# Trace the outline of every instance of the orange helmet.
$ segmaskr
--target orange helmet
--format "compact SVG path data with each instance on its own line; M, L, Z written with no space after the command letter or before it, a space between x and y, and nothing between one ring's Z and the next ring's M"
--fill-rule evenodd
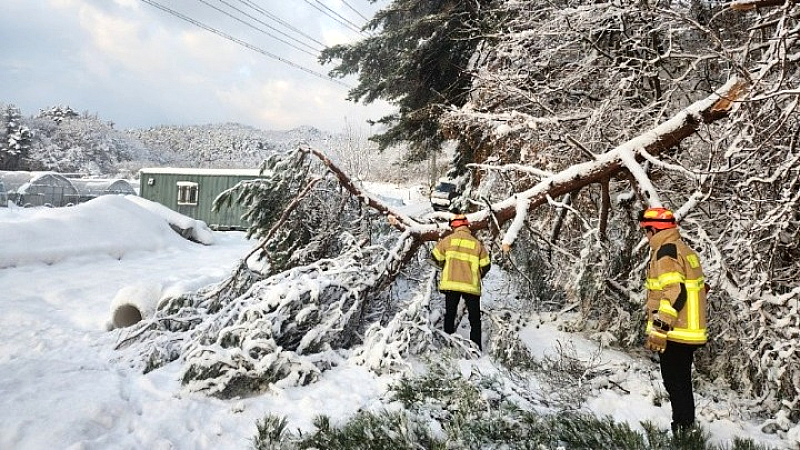
M651 227L657 230L663 230L677 227L677 223L674 215L671 210L661 207L655 207L653 208L649 208L641 212L638 219L642 228Z
M469 222L465 215L461 214L456 214L450 219L449 223L450 227L454 229L459 227L462 226L468 226Z

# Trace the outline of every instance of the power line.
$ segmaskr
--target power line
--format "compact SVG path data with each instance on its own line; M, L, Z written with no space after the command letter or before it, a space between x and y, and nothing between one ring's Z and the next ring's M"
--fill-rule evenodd
M361 27L348 19L329 7L325 5L322 1L318 0L313 0L318 4L337 17L351 26L360 33L361 31Z
M266 10L262 7L257 5L251 0L238 0L242 3L259 12L270 19L276 22L292 31L321 46L325 48L325 44L316 39L297 28L280 18L274 14Z
M295 49L314 57L318 56L318 54L310 52L268 32L261 29L235 16L224 10L209 3L205 0L197 0L200 2L219 12L220 12L237 21L269 36ZM224 0L219 0L220 2L254 20L276 31L280 32L280 31L265 23L234 7ZM300 44L305 45L318 53L320 51L307 45L307 44L300 42ZM296 39L286 36L298 42Z
M215 34L249 49L303 71L317 77L340 85L351 90L352 87L341 81L321 73L305 67L267 51L234 37L185 15L177 11L171 9L158 3L153 0L140 0L154 7L170 14L198 27Z
M361 29L355 24L349 20L340 15L335 11L325 5L318 0L314 1L321 6L318 6L308 0L303 0L307 3L324 14L345 27L361 34Z
M341 0L347 7L358 15L363 19L368 22L371 20L366 17L359 11L352 6L345 0Z

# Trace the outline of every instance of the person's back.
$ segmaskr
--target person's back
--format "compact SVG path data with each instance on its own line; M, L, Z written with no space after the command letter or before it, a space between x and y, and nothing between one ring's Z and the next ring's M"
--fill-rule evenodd
M454 232L439 241L434 250L434 257L443 264L443 272L439 286L440 291L454 291L477 295L481 295L481 280L483 273L490 264L490 260L487 252L481 242L472 235L468 227L464 225L456 228Z
M480 296L482 291L481 280L490 269L491 263L488 253L482 243L471 234L466 217L462 215L457 215L449 222L453 232L439 241L433 250L433 256L439 266L443 269L438 289L445 294L446 308L444 323L445 332L452 334L455 330L455 316L461 298L463 297L467 306L470 324L470 339L481 348Z

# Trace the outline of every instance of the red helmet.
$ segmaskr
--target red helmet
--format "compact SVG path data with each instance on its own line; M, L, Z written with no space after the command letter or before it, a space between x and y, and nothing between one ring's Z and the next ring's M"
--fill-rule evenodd
M641 212L638 219L642 228L651 227L657 230L663 230L677 227L677 222L673 213L671 210L661 207L656 207L654 208L649 208Z
M461 214L456 214L450 219L449 223L450 227L454 229L463 226L468 226L469 222L465 215Z

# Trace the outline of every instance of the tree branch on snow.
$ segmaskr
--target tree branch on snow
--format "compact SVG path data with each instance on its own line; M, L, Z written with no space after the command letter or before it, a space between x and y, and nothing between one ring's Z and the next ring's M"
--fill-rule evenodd
M489 171L491 170L503 172L514 171L526 173L539 177L548 177L553 175L553 173L532 167L519 164L505 164L500 166L485 164L468 164L467 168Z
M384 326L376 322L365 332L364 345L356 349L351 359L356 363L367 367L378 374L393 373L403 373L411 370L412 366L408 358L413 355L423 355L444 347L448 347L456 351L462 357L468 358L478 355L477 349L470 345L464 345L438 328L432 327L431 312L431 293L436 280L433 271L422 287L411 301Z
M395 305L382 301L404 264L416 253L421 241L413 239L410 232L386 237L387 223L369 221L372 210L360 206L368 196L351 184L348 189L333 188L342 185L328 166L310 164L316 158L304 158L310 151L298 150L274 157L269 162L270 171L265 180L254 180L228 192L220 201L225 201L235 195L247 199L248 213L259 220L249 232L260 237L259 251L284 253L289 249L293 259L270 273L253 273L248 264L252 251L228 280L200 291L164 301L153 319L135 330L121 344L147 372L180 358L183 368L183 384L188 389L224 398L261 392L273 385L305 384L314 381L321 372L336 364L339 349L348 349L360 343L366 327L387 314L395 314ZM368 245L370 234L380 234L379 243ZM307 220L310 214L318 219L312 223ZM375 199L378 208L389 208ZM329 174L315 173L321 168Z
M611 206L610 189L609 185L610 181L607 177L601 183L601 212L600 217L599 232L601 239L605 240L608 222L609 212Z
M412 218L405 215L366 192L356 186L348 175L324 154L320 150L307 146L303 146L300 150L314 155L335 175L341 186L349 192L363 204L375 210L384 216L389 217L393 217L397 222L392 224L401 231L409 231L413 234L419 234L414 232L421 224Z

